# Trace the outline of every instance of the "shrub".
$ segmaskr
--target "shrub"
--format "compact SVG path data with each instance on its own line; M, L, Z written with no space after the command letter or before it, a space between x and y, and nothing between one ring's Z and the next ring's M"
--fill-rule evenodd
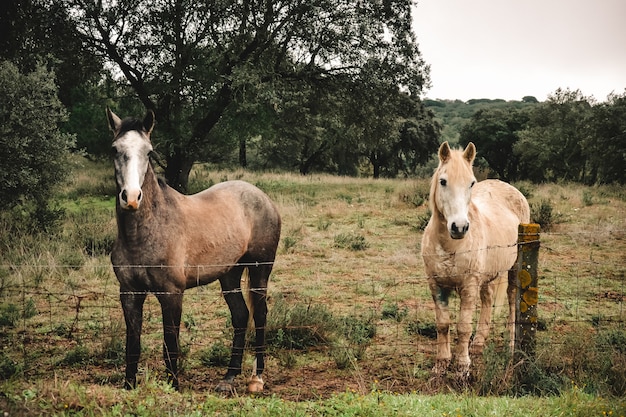
M39 230L47 231L56 224L62 214L61 210L49 207L54 187L63 181L69 172L68 155L74 141L73 137L60 131L59 124L67 120L67 114L57 95L57 88L54 81L55 77L42 64L29 74L21 74L17 67L9 62L0 62L0 96L4 98L0 103L0 127L2 131L0 138L0 145L3 150L0 156L0 210L21 206L31 225Z
M21 366L9 357L4 354L5 353L0 352L0 380L8 379L17 374L21 371Z
M552 203L548 200L543 199L540 203L531 205L531 218L534 222L538 223L543 231L549 231L559 220L558 216L553 212L553 208Z
M422 336L432 339L435 339L437 336L436 326L435 322L423 323L419 321L414 321L407 324L407 330L408 334L412 335L416 334Z
M211 367L220 367L227 366L229 362L231 353L229 348L222 342L217 342L212 344L210 348L203 350L200 354L200 360L203 365Z
M383 306L382 313L382 319L392 319L398 322L400 322L407 316L408 312L408 307L400 308L397 303L388 303Z
M358 251L368 249L369 245L366 240L365 237L359 234L351 234L343 233L338 235L334 239L334 246L343 249L349 249L354 251Z
M90 364L92 361L91 353L87 347L83 345L79 345L72 349L71 349L65 354L64 358L60 361L59 365L69 365L69 366Z
M324 305L314 305L297 303L290 306L282 296L275 303L268 316L268 329L266 333L268 345L278 349L296 349L300 350L320 346L329 346L331 355L339 369L348 368L355 360L360 360L376 333L376 326L372 317L368 318L348 316L336 318ZM292 355L284 356L280 351L276 355L289 366L293 366L295 361Z
M325 305L306 305L301 303L290 305L283 298L279 298L270 311L268 318L266 338L268 344L278 348L295 349L304 349L326 343L331 338L331 334L334 330L333 318L332 314Z

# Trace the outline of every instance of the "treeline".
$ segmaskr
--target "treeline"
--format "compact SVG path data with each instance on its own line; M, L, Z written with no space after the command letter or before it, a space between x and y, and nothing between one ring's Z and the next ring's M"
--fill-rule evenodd
M0 210L27 205L44 222L55 214L46 204L55 185L62 183L69 169L65 157L75 151L96 159L109 154L111 136L103 112L107 105L122 116L142 117L147 108L155 111L158 123L152 139L164 162L164 174L169 184L185 192L192 165L201 162L258 169L282 169L306 174L319 171L342 175L413 176L426 171L441 140L462 144L474 140L485 167L504 179L563 180L624 183L625 95L614 95L601 104L576 92L558 90L545 104L527 96L518 102L483 100L440 102L421 99L430 77L411 27L414 7L404 0L379 2L310 0L252 0L244 2L135 1L41 0L6 0L0 4L0 147Z
M509 181L528 180L535 182L572 181L586 184L609 183L626 184L626 90L620 94L612 94L603 102L598 102L592 97L586 97L578 90L564 90L558 89L544 102L539 103L532 97L525 97L521 102L508 102L501 100L476 100L468 103L456 102L428 103L440 117L450 120L449 126L457 127L457 131L447 132L452 142L464 146L471 141L477 145L482 166L491 171L493 175Z

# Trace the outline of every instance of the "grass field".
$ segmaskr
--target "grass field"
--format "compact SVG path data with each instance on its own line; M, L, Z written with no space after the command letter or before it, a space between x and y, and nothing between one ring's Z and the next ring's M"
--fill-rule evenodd
M224 415L523 415L625 415L626 341L624 302L626 279L626 190L616 186L585 187L571 184L515 184L529 197L535 221L543 224L540 258L539 330L537 353L522 376L507 353L503 316L497 317L490 344L482 358L477 358L470 383L459 386L452 377L443 381L430 378L435 349L433 335L434 315L419 253L422 229L429 217L427 203L428 179L370 179L214 170L200 166L191 175L193 192L228 179L244 179L262 188L277 204L283 218L282 239L269 287L268 362L265 375L267 392L258 398L243 396L226 400L210 394L222 374L231 334L228 311L216 284L186 292L183 312L181 393L172 392L162 381L160 308L152 296L145 307L140 389L129 393L119 390L123 378L124 326L116 282L107 255L116 234L112 169L108 164L76 160L78 174L59 195L59 205L65 209L66 220L57 233L32 236L5 219L0 219L0 341L1 408L16 414L74 414L143 415L205 415L209 413ZM245 392L245 378L241 376L237 392ZM249 357L243 372L251 372Z

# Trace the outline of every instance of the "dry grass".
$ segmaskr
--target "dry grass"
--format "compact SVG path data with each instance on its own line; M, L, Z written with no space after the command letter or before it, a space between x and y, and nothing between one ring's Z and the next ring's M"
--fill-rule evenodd
M243 179L259 186L276 202L284 220L279 252L270 282L270 308L279 297L286 297L292 304L325 305L338 317L376 317L376 335L362 357L347 369L338 369L329 355L330 345L308 351L276 352L269 358L266 374L269 392L286 398L303 399L350 390L368 392L375 380L379 388L396 392L434 391L429 376L434 354L434 340L408 331L409 327L434 323L434 315L419 253L422 225L429 212L425 201L429 179L381 179L349 178L324 175L303 176L281 173L252 173L245 171L212 171L207 167L198 167L192 175L192 189L230 179ZM87 385L119 385L122 377L124 325L117 295L117 285L106 254L87 255L85 241L104 241L116 232L110 196L81 205L76 190L108 187L94 176L107 175L101 165L94 165L94 174L81 176L64 192L72 213L87 211L88 215L69 217L64 233L45 242L17 242L2 257L0 304L5 314L10 303L21 309L31 298L37 313L28 318L22 312L12 325L2 324L2 336L7 342L2 358L13 362L24 379L75 381ZM622 325L626 318L623 310L626 256L626 192L614 187L586 187L566 184L522 185L531 192L530 203L549 202L558 221L549 233L543 233L540 257L540 318L549 330L539 334L546 350L572 331L599 331L605 326ZM216 342L230 343L228 311L215 284L186 293L181 341L184 352L182 383L185 390L210 390L224 370L202 366L200 356ZM156 373L162 368L160 310L154 297L149 297L145 310L143 374ZM496 352L503 351L503 318L499 318L493 336ZM399 320L384 318L382 312L391 305L407 313ZM357 247L337 245L337 239L353 239Z

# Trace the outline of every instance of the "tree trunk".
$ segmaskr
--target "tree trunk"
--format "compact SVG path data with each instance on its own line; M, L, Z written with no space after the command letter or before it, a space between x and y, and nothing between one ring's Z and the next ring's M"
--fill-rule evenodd
M247 160L246 143L246 139L244 138L240 138L239 145L239 163L241 167L246 168L247 166Z
M184 193L188 192L188 185L190 172L194 162L193 158L182 153L180 149L176 149L172 155L168 155L167 160L167 166L165 170L165 177L168 184L179 192Z
M369 159L373 167L373 178L377 180L380 176L380 172L381 164L379 159L375 152L376 151L371 151Z

